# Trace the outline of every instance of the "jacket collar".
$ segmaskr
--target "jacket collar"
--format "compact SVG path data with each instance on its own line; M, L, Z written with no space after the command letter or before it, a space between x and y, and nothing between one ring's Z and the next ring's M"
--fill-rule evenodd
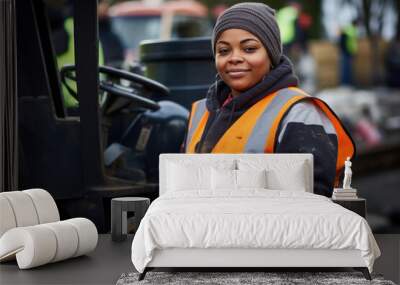
M248 90L236 97L223 107L232 111L235 110L247 109L248 108L266 96L280 89L298 85L298 80L293 71L293 66L290 60L286 56L282 56L279 64L264 77L263 80ZM216 82L209 88L206 99L206 107L210 112L219 110L230 92L230 89L217 74Z

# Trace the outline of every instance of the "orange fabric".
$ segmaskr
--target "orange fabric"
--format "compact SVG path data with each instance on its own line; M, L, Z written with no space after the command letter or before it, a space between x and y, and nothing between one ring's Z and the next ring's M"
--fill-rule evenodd
M250 135L257 121L267 106L272 100L276 95L278 93L274 93L261 100L255 104L240 117L224 134L220 139L213 149L211 153L243 153L243 151Z
M332 123L334 127L337 134L338 142L338 149L336 167L336 173L335 186L338 186L341 173L344 166L344 163L348 157L352 158L355 152L354 145L350 137L346 132L339 120L331 111L327 105L322 101L315 98L314 102L323 110Z
M198 125L196 129L193 134L191 141L189 143L188 149L187 153L195 153L195 147L198 142L199 142L204 131L205 126L209 116L209 112L207 111L206 111L200 120Z

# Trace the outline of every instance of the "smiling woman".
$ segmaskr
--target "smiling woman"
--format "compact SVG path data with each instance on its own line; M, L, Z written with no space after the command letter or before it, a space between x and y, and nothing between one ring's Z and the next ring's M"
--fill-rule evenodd
M227 85L231 87L232 95L236 96L250 88L262 80L263 77L267 75L271 67L271 64L266 50L260 40L255 36L245 30L239 29L231 29L223 31L216 45L216 67L222 79Z
M331 197L334 184L342 173L345 159L354 155L353 142L337 117L324 102L307 94L298 88L298 80L294 73L290 60L282 54L282 46L279 29L275 17L275 11L265 4L259 3L241 3L233 6L220 15L213 30L212 43L216 68L218 73L216 82L210 87L206 98L193 103L184 149L188 153L312 153L314 158L314 193Z

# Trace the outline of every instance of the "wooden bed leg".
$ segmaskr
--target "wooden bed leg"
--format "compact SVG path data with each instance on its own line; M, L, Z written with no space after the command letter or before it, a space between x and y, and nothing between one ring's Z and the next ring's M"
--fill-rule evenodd
M140 281L144 279L146 274L148 270L146 267L143 272L139 274L138 281Z
M366 280L372 280L371 276L367 267L357 267L353 269L356 269L354 270L360 271L362 272Z

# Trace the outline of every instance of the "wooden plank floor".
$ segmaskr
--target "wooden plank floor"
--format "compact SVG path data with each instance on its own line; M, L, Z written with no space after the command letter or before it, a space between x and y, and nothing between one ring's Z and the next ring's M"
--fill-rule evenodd
M115 284L119 277L122 273L135 271L131 262L130 255L131 243L134 236L129 236L126 241L118 243L111 241L110 235L100 235L98 245L96 250L87 256L84 256L28 270L19 270L15 262L4 263L0 265L0 285L29 284ZM400 235L374 235L382 252L382 256L375 262L374 272L383 274L385 278L393 281L398 284L400 283Z

